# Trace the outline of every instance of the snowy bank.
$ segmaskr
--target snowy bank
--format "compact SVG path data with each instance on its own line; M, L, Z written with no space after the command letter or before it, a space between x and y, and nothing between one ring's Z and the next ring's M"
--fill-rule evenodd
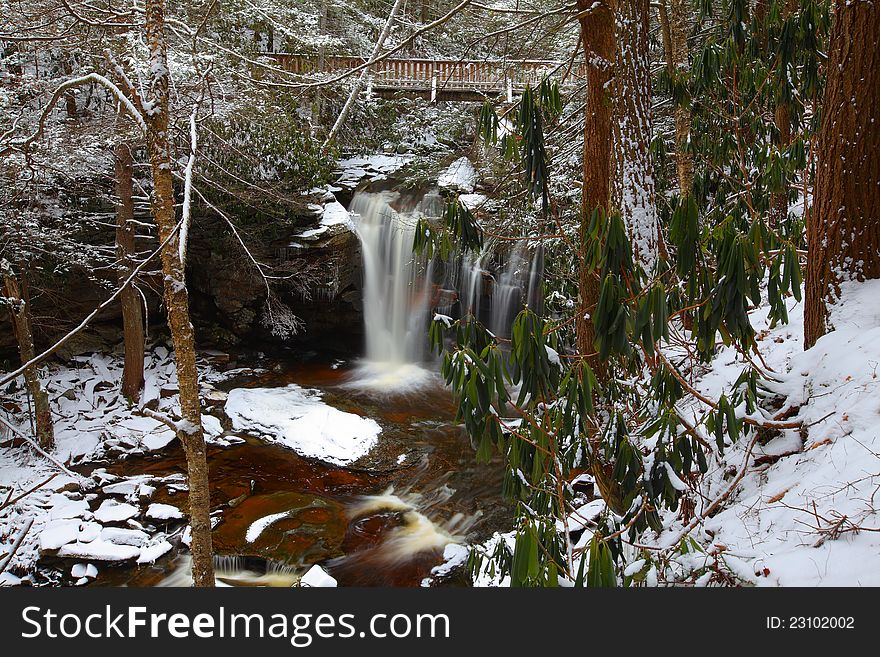
M803 429L785 429L764 444L757 443L749 461L748 472L720 512L707 519L692 535L706 550L706 559L717 557L742 582L774 586L833 586L880 585L880 515L875 508L880 480L880 384L880 309L880 281L843 284L839 302L831 308L830 321L834 329L803 352L803 306L789 299L789 324L770 328L765 306L752 312L752 322L758 332L758 345L765 362L773 370L766 386L803 424ZM695 385L710 398L718 398L723 390L729 390L745 366L733 347L723 349ZM740 441L711 467L698 492L709 500L715 499L730 484L724 473L743 464L748 441ZM677 521L656 540L667 543L683 529Z

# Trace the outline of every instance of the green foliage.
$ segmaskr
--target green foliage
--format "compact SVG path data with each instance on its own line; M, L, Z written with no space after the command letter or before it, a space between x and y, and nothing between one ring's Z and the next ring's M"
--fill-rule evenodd
M248 218L252 221L295 217L301 210L301 193L329 180L334 163L330 154L322 152L320 141L313 137L310 125L298 115L297 108L286 101L269 99L264 103L256 103L233 114L207 120L201 130L199 160L214 184L207 187L231 214ZM272 189L275 193L267 196L265 189Z
M499 136L501 121L492 105L488 102L482 106L478 124L479 133L485 143L500 146L503 156L508 159L518 157L525 170L525 184L534 199L540 199L542 211L547 212L549 208L549 170L546 152L544 130L545 123L557 119L562 111L562 103L558 83L548 78L543 80L536 90L527 85L516 108L515 123L515 133Z
M471 211L455 197L448 202L442 218L441 226L424 217L418 218L414 234L412 249L417 255L424 255L430 259L436 255L444 262L448 261L453 251L453 241L458 248L463 251L469 250L479 252L483 247L484 242L483 231L478 221Z
M715 400L706 400L704 417L690 421L679 407L692 393L678 369L695 356L709 362L721 344L734 346L746 357L757 348L749 311L766 301L771 321L787 321L786 300L801 298L801 261L804 245L803 220L778 209L791 206L811 184L812 143L820 111L822 54L829 23L827 0L807 0L794 7L782 0L769 0L764 18L751 15L748 0L700 0L697 4L699 25L690 33L691 67L671 73L664 68L655 87L678 107L687 108L692 122L690 140L678 154L694 157L694 186L683 194L669 188L670 176L658 176L658 202L666 248L650 273L634 260L627 230L619 214L596 209L571 221L582 228L570 234L576 243L569 262L598 278L598 302L590 317L595 331L595 358L603 370L599 379L572 343L561 328L577 309L551 303L552 321L526 310L515 319L509 345L470 320L435 322L431 329L432 344L444 353L444 375L459 401L460 418L476 443L481 459L499 452L505 464L504 492L518 502L514 548L496 548L494 565L517 586L549 585L562 579L577 586L633 585L654 578L663 561L649 556L637 571L624 577L619 536L635 541L647 530L662 531L664 515L679 509L708 467L732 445L754 435L764 373L749 365L732 387ZM510 164L524 170L521 190L545 213L559 210L548 159L555 149L547 126L557 119L561 106L556 89L543 85L526 91L517 106L500 117L488 103L480 109L479 135ZM603 496L617 515L605 514L590 529L593 538L581 541L584 558L572 561L561 524L575 498L568 481L584 470L592 473ZM656 167L671 165L672 135L656 134L650 146ZM671 349L659 349L671 339L686 343L688 357L674 363ZM701 549L688 538L678 548L683 555ZM573 291L560 285L559 297L573 299Z

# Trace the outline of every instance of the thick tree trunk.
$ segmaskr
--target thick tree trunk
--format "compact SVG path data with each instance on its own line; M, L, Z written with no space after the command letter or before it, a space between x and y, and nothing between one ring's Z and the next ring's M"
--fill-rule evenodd
M126 287L120 295L123 323L124 351L124 364L122 386L122 394L132 403L137 403L144 383L144 353L145 337L143 307L137 291L133 284ZM115 150L115 168L117 203L116 251L119 264L118 281L121 286L128 278L133 270L133 256L135 252L135 227L133 222L134 212L132 193L133 181L131 153L128 144L119 144Z
M688 7L687 0L661 0L660 14L663 33L667 68L670 78L677 83L685 78L689 70L689 52L687 39L688 15ZM681 197L686 196L692 192L694 169L693 156L688 150L691 127L691 116L689 107L676 104L674 112L675 128L676 168Z
M616 16L616 57L614 93L613 130L613 161L612 210L620 212L632 243L634 257L648 273L652 272L658 256L659 230L655 204L653 170L650 153L650 143L652 135L650 62L648 48L649 0L618 0Z
M25 286L20 285L8 261L1 261L0 266L2 272L4 287L4 295L8 300L12 322L16 335L21 361L23 365L33 360L36 356L31 325L30 306ZM27 389L33 402L34 426L38 442L41 448L49 450L54 448L54 429L48 396L39 379L37 366L33 365L26 368L23 374Z
M592 0L578 0L579 18L587 68L587 82L583 155L583 178L581 240L583 244L594 211L598 209L607 213L609 207L612 134L611 119L611 84L615 57L614 34L614 20L612 9L605 4L594 8ZM581 267L579 271L579 303L576 320L577 349L599 377L603 369L595 350L595 330L592 317L599 297L599 283L597 274ZM587 259L583 251L579 256L582 263Z
M605 213L609 211L611 192L611 173L613 84L615 55L614 20L614 2L597 6L590 0L578 0L579 16L587 66L587 96L585 110L581 244L585 244L585 236L594 211L598 209ZM583 356L601 382L607 373L595 350L595 330L593 316L599 297L600 283L596 272L588 272L583 265L579 271L579 304L576 317L576 337L578 353ZM602 462L599 457L601 447L599 433L594 433L589 438L593 454L590 466L603 499L617 513L625 512L619 489L613 477L614 464ZM586 262L586 255L583 251L580 255L580 263Z
M202 587L214 586L208 469L201 417L193 328L190 319L184 266L180 258L176 228L169 135L169 80L164 32L165 0L148 0L146 4L146 34L153 75L149 89L154 110L149 117L147 140L154 188L152 201L153 213L163 247L161 257L164 280L164 294L168 323L175 351L179 391L181 421L177 433L186 453L188 473L190 520L192 531L192 566L194 585Z
M822 123L819 136L816 189L813 206L808 214L807 235L809 251L806 280L805 321L805 347L809 348L832 327L828 325L829 308L838 298L840 284L848 281L880 278L880 147L880 29L880 3L863 0L835 0L835 23L831 31Z

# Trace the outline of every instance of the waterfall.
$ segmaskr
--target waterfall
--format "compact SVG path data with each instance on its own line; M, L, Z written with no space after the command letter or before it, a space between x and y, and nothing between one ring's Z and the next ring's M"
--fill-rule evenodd
M355 194L350 209L362 247L363 269L363 299L366 340L365 362L356 374L355 384L374 389L395 389L422 382L430 375L418 366L427 356L427 329L434 288L432 284L433 262L415 255L412 250L415 227L419 216L439 213L440 197L436 194L428 194L410 211L397 211L391 206L401 201L400 195L392 192L362 193Z
M518 241L510 251L500 275L496 277L492 293L491 311L487 327L497 336L509 338L511 334L511 326L517 314L527 305L535 312L540 313L542 309L541 281L543 274L543 252L541 247L536 248L530 259L525 241Z
M427 358L427 327L434 310L454 318L472 314L497 336L509 339L512 321L525 305L540 313L542 302L543 252L540 247L530 250L528 241L490 242L481 253L459 253L446 264L413 255L412 247L417 222L420 217L435 219L441 215L444 201L435 191L426 195L418 203L404 198L398 192L356 193L349 209L362 247L363 269L363 297L366 344L365 358L349 385L378 391L401 392L431 380L432 375L420 366ZM438 280L442 285L435 284L435 265Z

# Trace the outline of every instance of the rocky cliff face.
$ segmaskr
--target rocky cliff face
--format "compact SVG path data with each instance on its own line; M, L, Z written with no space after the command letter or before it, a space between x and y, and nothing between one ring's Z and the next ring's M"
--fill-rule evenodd
M356 189L389 189L397 172L415 159L412 155L387 154L341 160L336 184L303 197L302 209L284 222L256 224L253 233L246 227L239 230L251 254L250 257L222 219L204 215L196 217L191 230L187 271L192 318L199 346L224 349L270 343L330 347L337 351L360 352L363 336L360 244L345 204L349 203ZM33 294L34 332L39 348L46 348L104 300L115 285L96 283L88 272L73 273L48 291ZM58 354L63 358L100 351L112 351L121 341L121 309L114 305ZM161 300L162 281L157 277L140 281L148 305L149 337L163 338L165 331ZM18 362L17 347L7 313L0 311L0 361ZM271 313L266 283L251 258L259 262L271 280ZM107 234L99 237L102 244L113 244L115 234L108 227ZM112 276L110 268L101 275ZM460 169L462 160L453 164Z
M250 251L271 277L274 307L283 306L299 319L297 335L278 333L267 318L267 285L246 253L222 221L210 216L196 217L191 234L187 269L192 318L199 346L223 348L268 342L303 343L326 340L350 344L353 350L359 349L362 326L360 286L360 247L346 210L329 193L306 207L304 215L266 244L244 237ZM50 290L33 289L32 300L35 338L39 348L46 348L106 299L113 288L112 284L100 285L85 271L71 273L63 280L53 282ZM120 307L112 305L89 328L73 338L58 354L63 360L81 354L112 350L122 340ZM148 303L148 319L151 325L150 337L161 337L165 331L160 295L161 281L147 279L141 285ZM18 362L17 346L7 312L0 311L0 361ZM108 230L105 243L111 244L115 236Z

